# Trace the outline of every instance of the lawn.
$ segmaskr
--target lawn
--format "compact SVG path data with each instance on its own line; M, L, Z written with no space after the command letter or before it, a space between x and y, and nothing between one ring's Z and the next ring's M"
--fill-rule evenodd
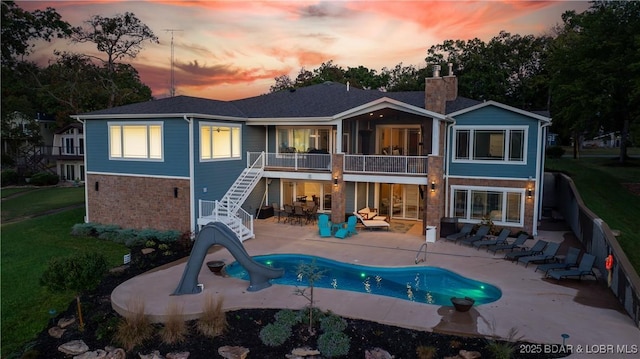
M20 193L39 189L35 187L13 187L11 188L2 188L0 192L0 198L4 198Z
M129 250L122 245L90 238L81 238L70 236L70 230L74 224L83 222L84 208L79 208L9 224L2 225L1 250L1 316L2 320L1 333L2 343L1 356L6 359L9 354L19 350L45 328L50 317L49 312L52 309L62 313L74 299L74 293L51 293L39 284L39 279L46 268L50 258L76 254L80 252L97 251L105 255L112 267L121 264L124 256ZM33 191L17 198L22 204L38 212L65 206L62 204L77 203L77 195L82 193L82 189L74 188L49 188ZM3 201L2 211L4 220L5 203L12 200ZM24 200L27 195L30 201ZM25 214L31 213L25 210Z
M31 215L43 214L48 211L84 203L84 187L48 187L46 188L40 188L27 191L20 195L9 198L2 201L2 210L1 219L4 224L4 222ZM2 189L3 195L7 189ZM13 189L8 190L13 191Z
M611 229L620 230L621 234L618 238L619 242L636 271L640 273L640 220L640 199L638 195L629 191L624 184L629 183L640 183L640 161L637 157L629 160L626 166L620 166L617 160L605 157L583 157L576 160L571 158L553 159L547 159L545 167L547 171L560 171L570 176L574 182L586 206L606 222Z

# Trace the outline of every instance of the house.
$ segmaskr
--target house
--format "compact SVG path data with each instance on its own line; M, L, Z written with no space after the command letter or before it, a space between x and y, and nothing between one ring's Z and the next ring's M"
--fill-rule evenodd
M347 214L364 207L371 207L390 219L416 220L440 230L441 219L455 216L458 221L476 223L489 217L498 226L536 234L540 207L545 138L550 118L491 101L481 102L457 96L457 80L450 67L448 76L440 76L439 68L425 82L425 91L391 92L358 89L332 82L232 101L223 101L181 96L107 109L75 116L84 125L87 204L86 221L119 225L123 227L192 230L213 220L226 222L242 239L253 238L253 219L258 210L273 203L281 206L298 201L315 204L320 212L329 213L335 221L343 220Z
M48 151L49 157L55 164L56 172L62 181L85 181L84 140L83 127L81 123L72 123L54 132L52 144Z

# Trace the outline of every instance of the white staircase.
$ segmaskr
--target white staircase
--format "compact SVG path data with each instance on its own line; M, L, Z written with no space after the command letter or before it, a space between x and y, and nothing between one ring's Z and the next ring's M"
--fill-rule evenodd
M264 168L264 154L261 154L250 167L244 169L226 193L221 200L212 202L200 200L200 217L198 220L198 225L205 225L211 222L221 222L225 224L233 231L237 234L241 241L255 237L253 230L253 216L242 209L241 206L263 176Z

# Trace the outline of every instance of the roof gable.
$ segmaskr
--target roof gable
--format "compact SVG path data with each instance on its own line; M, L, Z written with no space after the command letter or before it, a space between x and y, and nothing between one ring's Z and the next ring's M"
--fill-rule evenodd
M502 109L520 114L525 116L530 117L542 122L551 122L551 118L544 116L531 112L520 109L507 105L493 101L485 101L472 106L467 107L462 109L448 114L448 116L453 117L468 113L476 110L490 106L498 107Z

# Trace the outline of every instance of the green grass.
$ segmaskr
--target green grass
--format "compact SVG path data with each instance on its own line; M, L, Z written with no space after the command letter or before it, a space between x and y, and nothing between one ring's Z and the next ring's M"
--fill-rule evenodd
M34 187L13 187L11 188L2 188L0 191L0 197L3 198L19 193L35 190L38 188Z
M84 203L84 187L48 187L44 188L34 189L23 194L2 201L2 210L1 219L3 222L30 215L39 214L51 210Z
M559 159L546 159L546 170L560 171L570 176L574 182L586 206L593 212L607 223L611 229L621 230L618 241L637 272L640 273L640 215L640 197L631 193L623 184L628 183L640 183L640 160L636 159L629 160L627 166L621 167L617 161L607 158L588 158L584 157L576 160L567 158Z
M71 237L70 232L74 224L83 222L84 208L79 208L23 221L2 226L1 250L1 313L2 323L1 330L2 346L1 353L3 358L10 354L19 350L45 328L50 318L49 310L54 309L58 312L63 312L74 299L74 293L51 293L39 284L39 280L46 268L51 258L73 255L81 252L98 251L106 256L111 266L116 266L122 263L123 257L129 251L125 246L92 238ZM66 194L62 197L75 197L75 192L68 194L66 188L57 188ZM59 198L58 194L47 191L48 196ZM51 203L43 197L41 202ZM43 191L34 191L42 196ZM42 206L33 206L40 209Z

